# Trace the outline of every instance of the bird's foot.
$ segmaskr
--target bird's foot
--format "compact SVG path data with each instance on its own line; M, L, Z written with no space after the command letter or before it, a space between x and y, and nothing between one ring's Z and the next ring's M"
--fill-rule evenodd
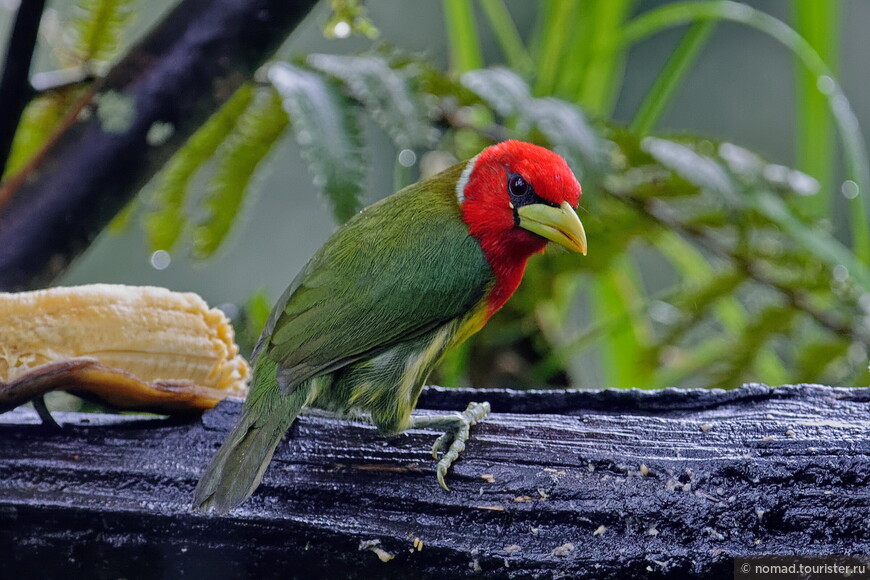
M417 416L412 418L411 428L420 428L441 427L445 429L444 433L437 438L432 447L432 454L434 459L438 460L436 467L436 478L443 489L450 491L444 479L447 472L463 450L470 435L470 428L490 413L490 406L488 402L477 403L472 401L464 412L448 415ZM443 453L439 461L439 453Z

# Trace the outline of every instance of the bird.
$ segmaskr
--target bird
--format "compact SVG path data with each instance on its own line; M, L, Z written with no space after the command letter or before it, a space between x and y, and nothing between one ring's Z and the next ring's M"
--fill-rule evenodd
M473 402L461 413L417 416L412 414L425 381L445 353L481 329L519 287L528 259L552 242L586 256L586 234L576 211L582 187L564 159L553 151L530 143L508 140L489 146L474 157L406 187L360 211L337 230L298 273L273 308L252 355L253 379L240 418L206 469L194 491L192 510L224 515L244 502L257 489L279 442L304 407L343 417L363 417L389 437L414 427L443 429L432 448L438 482L446 491L445 475L464 447L472 426L489 414L490 404Z

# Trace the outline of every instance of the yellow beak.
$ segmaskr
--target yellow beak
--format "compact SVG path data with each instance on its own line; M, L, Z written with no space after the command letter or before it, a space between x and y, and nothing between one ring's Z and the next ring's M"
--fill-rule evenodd
M519 226L573 251L579 252L585 256L587 252L587 242L584 228L575 211L568 202L563 202L560 207L553 207L543 204L531 204L520 207L517 211L520 219Z

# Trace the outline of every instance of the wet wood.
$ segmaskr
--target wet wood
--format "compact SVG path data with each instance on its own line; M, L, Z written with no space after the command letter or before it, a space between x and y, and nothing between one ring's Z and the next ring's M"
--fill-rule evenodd
M0 578L27 575L147 578L189 577L408 578L420 577L731 578L734 554L845 554L870 552L870 390L804 386L772 388L756 385L729 391L562 391L528 392L427 389L421 401L422 412L463 409L470 400L489 400L495 413L472 429L472 440L448 477L450 494L438 487L428 450L436 433L418 430L386 441L370 426L311 416L301 418L281 445L259 491L241 508L222 518L191 513L187 505L197 478L235 420L240 404L226 401L196 421L142 416L59 414L62 432L41 427L34 411L16 410L0 418Z

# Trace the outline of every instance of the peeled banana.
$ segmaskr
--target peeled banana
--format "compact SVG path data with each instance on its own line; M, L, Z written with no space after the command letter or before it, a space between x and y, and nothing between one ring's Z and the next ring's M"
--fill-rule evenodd
M227 396L246 396L249 366L239 354L230 322L220 310L211 308L196 294L175 292L156 287L96 284L16 293L0 293L0 413L47 391L59 388L118 408L168 412L206 410Z

